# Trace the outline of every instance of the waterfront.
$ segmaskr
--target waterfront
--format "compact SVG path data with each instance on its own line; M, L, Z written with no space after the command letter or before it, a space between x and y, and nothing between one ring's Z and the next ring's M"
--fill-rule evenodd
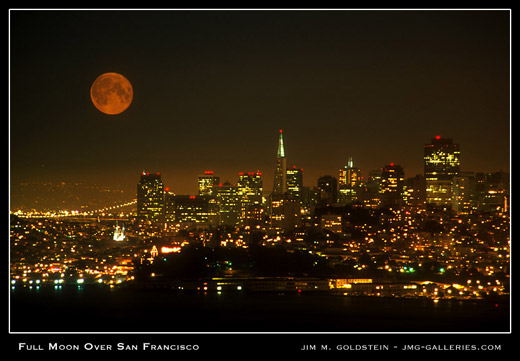
M19 289L11 290L10 307L10 331L15 332L205 332L287 332L291 333L306 332L510 332L510 307L508 297L497 300L442 300L375 297L349 297L325 294L235 293L180 294L161 290L114 290L96 287L65 287L58 290L47 288L36 290Z

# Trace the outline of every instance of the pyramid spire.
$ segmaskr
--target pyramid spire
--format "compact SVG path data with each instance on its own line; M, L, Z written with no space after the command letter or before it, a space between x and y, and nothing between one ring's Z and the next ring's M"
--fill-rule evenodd
M280 129L279 137L279 141L277 154L277 158L285 158L285 154L283 142L283 131L284 130Z
M274 178L273 193L280 195L282 195L286 192L287 188L286 181L286 170L287 172L285 154L283 142L283 132L284 131L280 130L279 135L279 141L276 160L275 176Z

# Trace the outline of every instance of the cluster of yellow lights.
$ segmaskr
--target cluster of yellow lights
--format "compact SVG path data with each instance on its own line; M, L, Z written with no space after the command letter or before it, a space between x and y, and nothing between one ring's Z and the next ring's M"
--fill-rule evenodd
M20 210L11 213L17 216L23 218L49 218L72 217L101 215L103 215L106 213L111 213L119 209L133 205L137 203L137 200L134 200L120 204L95 210L87 211L71 210L49 211L36 211L34 210L27 212Z

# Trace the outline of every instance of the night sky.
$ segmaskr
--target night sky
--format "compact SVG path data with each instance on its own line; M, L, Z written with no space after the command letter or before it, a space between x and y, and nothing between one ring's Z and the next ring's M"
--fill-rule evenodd
M210 169L223 180L236 182L239 172L262 171L266 191L272 189L279 129L283 129L288 168L296 165L304 170L304 185L315 186L318 177L329 173L335 177L350 155L364 175L391 162L402 165L407 178L423 173L423 146L436 135L451 138L461 146L462 171L510 171L510 11L347 11L10 11L10 183L33 181L78 181L121 186L133 193L142 171L161 172L164 184L177 194L197 194L197 176ZM120 115L105 115L95 108L90 99L90 86L100 73L118 72L132 82L134 96L132 105Z

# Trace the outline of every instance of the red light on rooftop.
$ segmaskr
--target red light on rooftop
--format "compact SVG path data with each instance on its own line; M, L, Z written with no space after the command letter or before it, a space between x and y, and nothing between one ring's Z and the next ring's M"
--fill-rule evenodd
M394 165L394 163L390 163L390 166L393 167Z
M214 172L210 170L206 170L204 173L207 175L213 175L214 173Z
M196 199L196 196L192 195L193 196L189 196L189 199Z
M165 191L168 192L169 192L170 188L169 187L165 187Z
M438 140L442 137L439 135L438 135L434 138L437 140Z
M281 133L284 131L281 129L278 131Z

